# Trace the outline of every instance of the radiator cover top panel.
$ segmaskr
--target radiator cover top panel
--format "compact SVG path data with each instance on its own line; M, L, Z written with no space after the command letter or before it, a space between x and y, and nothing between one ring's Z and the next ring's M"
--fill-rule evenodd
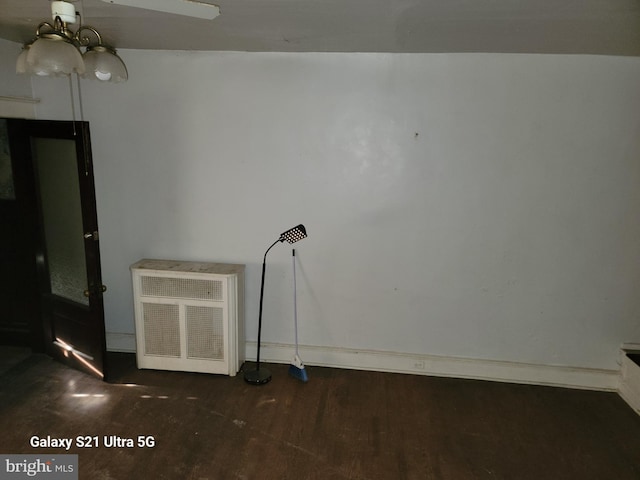
M138 368L143 368L186 371L235 375L244 361L244 265L144 259L131 266L134 295Z
M145 275L141 277L141 295L155 297L178 298L223 301L223 295L222 288L224 283L220 280L215 280L188 278L176 278Z

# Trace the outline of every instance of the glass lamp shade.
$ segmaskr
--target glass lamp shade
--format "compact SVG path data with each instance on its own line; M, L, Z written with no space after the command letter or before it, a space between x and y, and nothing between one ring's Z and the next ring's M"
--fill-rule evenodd
M85 71L85 67L81 53L77 47L68 39L61 35L55 34L47 34L37 39L28 50L25 61L27 65L27 72L42 76L53 76L68 75L75 72L80 74Z
M26 60L27 55L30 45L25 45L25 46L19 55L16 62L16 73L21 74L30 73Z
M83 57L85 65L85 71L82 77L84 78L116 83L128 80L128 73L126 67L123 62L113 49L104 45L88 47Z

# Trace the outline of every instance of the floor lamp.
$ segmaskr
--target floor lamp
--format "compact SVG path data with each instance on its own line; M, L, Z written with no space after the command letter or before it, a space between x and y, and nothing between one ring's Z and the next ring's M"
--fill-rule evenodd
M245 372L244 376L245 382L255 385L260 385L268 383L271 379L271 372L267 369L261 368L260 361L262 318L264 290L266 267L266 257L271 248L279 242L287 241L288 243L292 244L307 237L305 226L301 224L286 231L280 235L279 239L274 242L266 251L263 259L262 272L258 326L257 355L256 368Z

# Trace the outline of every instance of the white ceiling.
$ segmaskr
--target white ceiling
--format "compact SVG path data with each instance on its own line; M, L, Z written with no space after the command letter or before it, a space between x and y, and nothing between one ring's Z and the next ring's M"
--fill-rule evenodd
M204 20L110 4L99 0L77 0L74 5L83 13L83 22L96 27L109 43L118 48L169 50L269 51L296 52L481 52L591 54L640 56L640 0L218 0L204 0L219 5L221 13L215 20ZM49 0L0 0L0 38L22 43L33 38L38 23L50 20Z

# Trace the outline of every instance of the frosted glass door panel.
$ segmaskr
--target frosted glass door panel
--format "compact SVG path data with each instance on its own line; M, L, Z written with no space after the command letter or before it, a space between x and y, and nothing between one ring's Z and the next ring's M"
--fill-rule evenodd
M56 295L89 306L89 299L83 294L88 287L82 216L75 141L66 139L32 138L32 149L34 153L41 199L46 254L50 279L51 292Z

